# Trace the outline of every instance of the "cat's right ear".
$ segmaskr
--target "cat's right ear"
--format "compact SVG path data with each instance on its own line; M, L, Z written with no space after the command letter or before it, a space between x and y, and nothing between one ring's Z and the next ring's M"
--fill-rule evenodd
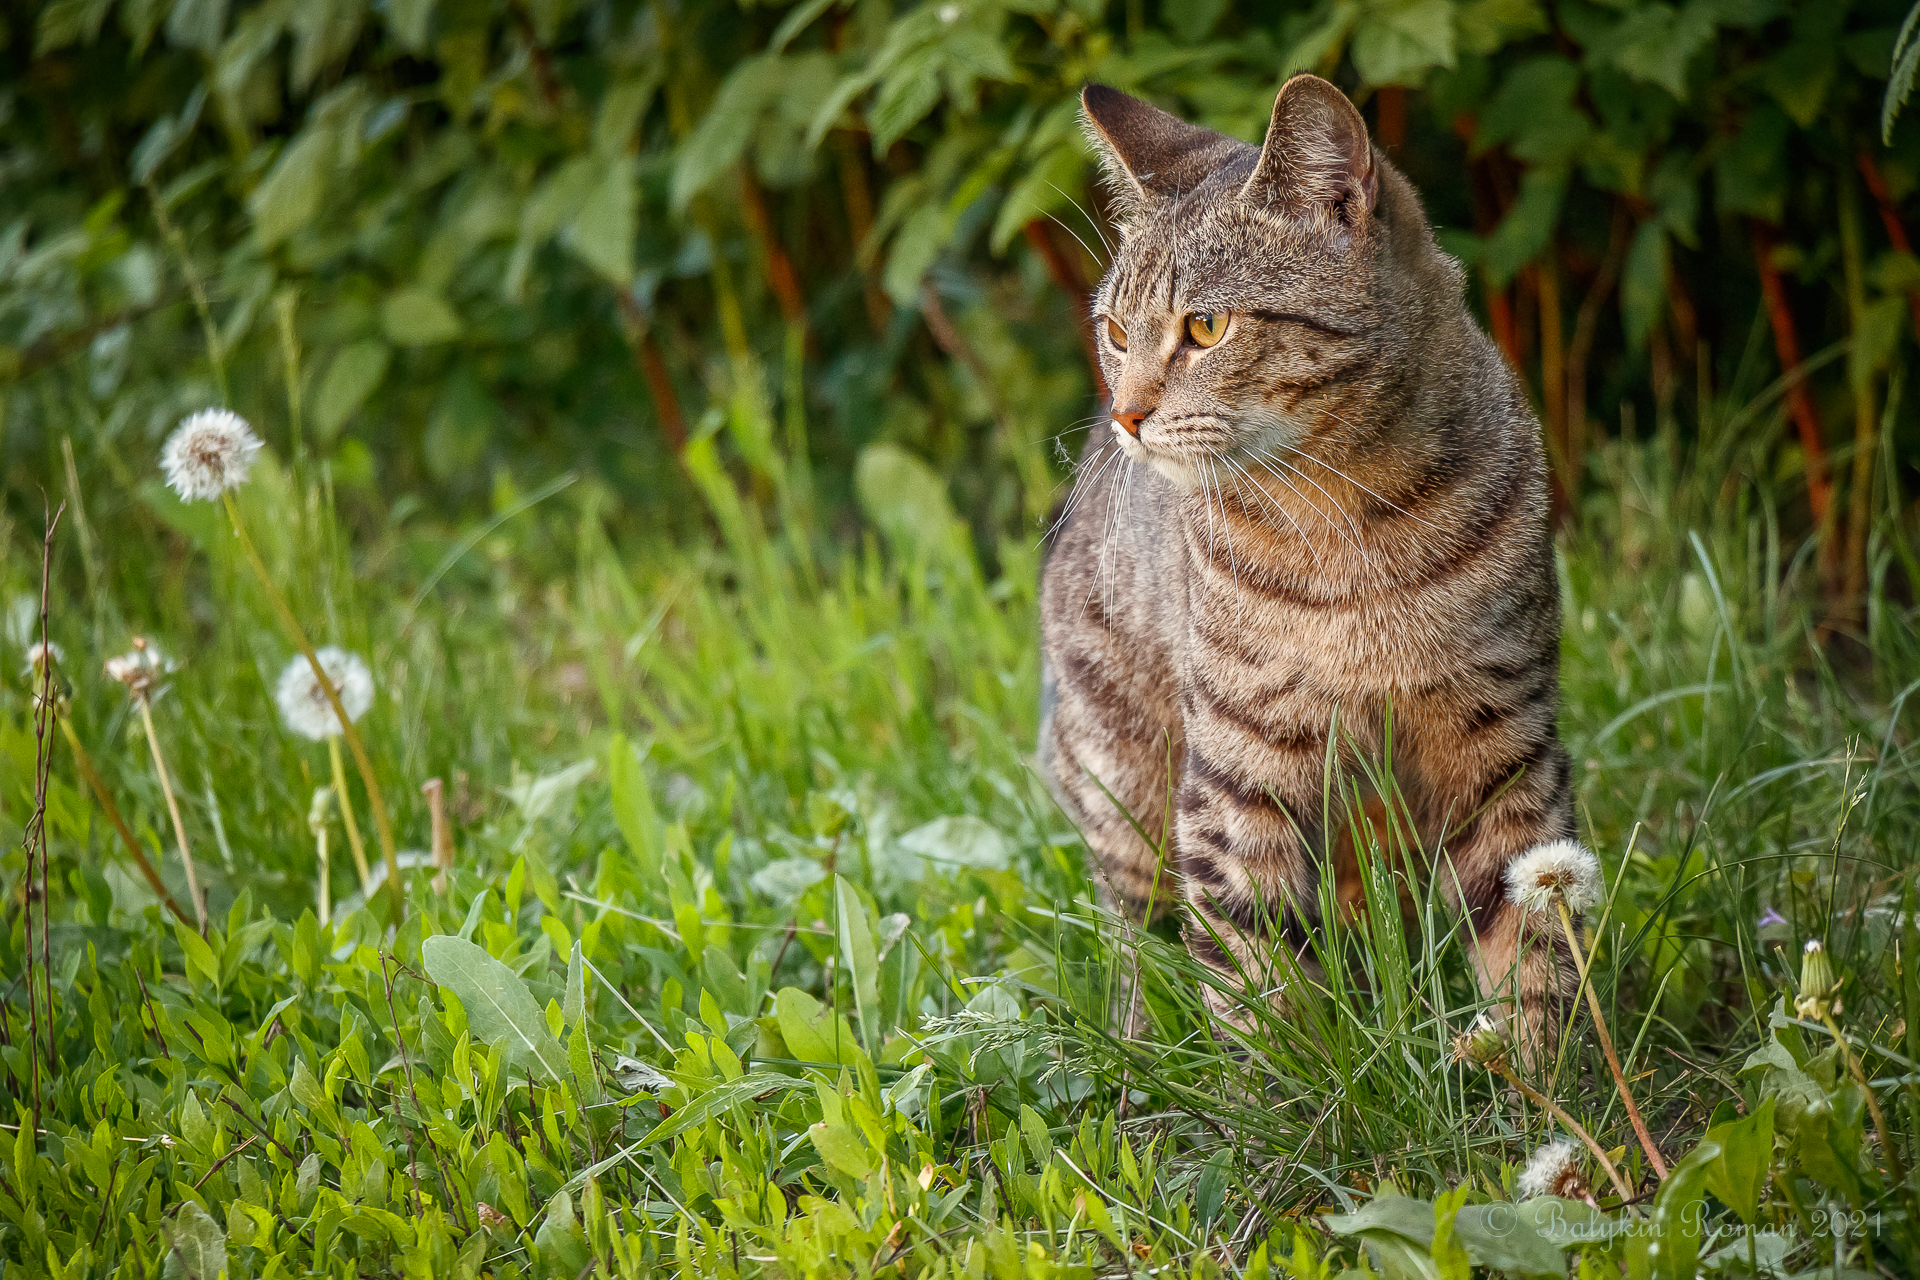
M1327 228L1352 228L1375 207L1378 195L1378 175L1365 122L1348 97L1332 84L1308 73L1289 78L1278 93L1269 129L1255 170L1242 189L1243 198Z
M1161 198L1174 197L1197 186L1237 144L1213 130L1195 126L1140 99L1104 85L1090 84L1081 93L1081 116L1086 135L1101 156L1104 170L1129 219Z

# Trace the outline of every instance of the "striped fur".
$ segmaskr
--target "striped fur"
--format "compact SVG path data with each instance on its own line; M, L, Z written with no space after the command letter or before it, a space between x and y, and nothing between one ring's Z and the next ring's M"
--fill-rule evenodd
M1114 903L1140 919L1182 902L1194 954L1270 987L1276 946L1301 954L1319 915L1320 866L1332 858L1343 899L1358 894L1350 828L1325 792L1329 762L1349 795L1369 760L1389 762L1419 848L1446 856L1431 872L1470 921L1481 984L1519 1004L1529 1041L1540 1048L1573 985L1563 942L1523 918L1504 896L1503 867L1535 844L1573 835L1568 756L1557 739L1559 605L1547 520L1547 479L1538 425L1513 374L1464 307L1461 270L1437 248L1415 191L1369 143L1359 114L1331 84L1303 75L1282 88L1263 150L1197 128L1110 89L1088 89L1084 116L1124 215L1121 244L1093 303L1116 420L1095 429L1044 569L1043 616L1047 694L1040 755L1056 794L1095 852ZM1233 317L1219 344L1202 349L1183 336L1188 314L1225 311ZM1117 415L1145 411L1135 439ZM1125 332L1125 351L1108 336L1109 317Z

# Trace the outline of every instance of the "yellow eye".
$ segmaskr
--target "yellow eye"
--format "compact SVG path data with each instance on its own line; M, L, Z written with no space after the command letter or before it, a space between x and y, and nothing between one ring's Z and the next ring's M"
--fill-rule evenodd
M1231 313L1222 311L1194 313L1187 318L1187 332L1193 342L1204 349L1219 343L1227 328Z
M1127 335L1113 318L1107 317L1107 328L1109 339L1117 349L1123 351L1127 350Z

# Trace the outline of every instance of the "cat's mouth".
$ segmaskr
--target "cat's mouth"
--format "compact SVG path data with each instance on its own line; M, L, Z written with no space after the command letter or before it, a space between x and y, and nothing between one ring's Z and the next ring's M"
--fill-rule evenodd
M1224 474L1236 444L1233 435L1223 420L1210 416L1190 415L1157 424L1151 417L1144 422L1137 437L1123 428L1117 421L1111 423L1114 438L1128 461L1143 463L1182 489L1197 491L1210 484L1213 477Z

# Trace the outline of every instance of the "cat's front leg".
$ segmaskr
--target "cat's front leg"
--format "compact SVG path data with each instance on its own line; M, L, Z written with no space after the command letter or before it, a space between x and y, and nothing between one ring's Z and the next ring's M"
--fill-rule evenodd
M1577 972L1556 914L1532 912L1516 899L1506 873L1510 865L1535 847L1573 837L1570 770L1566 751L1554 737L1543 735L1503 751L1463 748L1450 754L1455 770L1472 770L1472 784L1459 788L1434 872L1447 896L1469 919L1471 957L1483 995L1496 998L1512 1022L1511 1030L1521 1062L1537 1069L1550 1058L1577 987Z
M1318 844L1318 820L1325 748L1322 736L1304 732L1261 751L1256 775L1236 753L1222 750L1215 759L1190 743L1177 799L1176 846L1188 913L1184 929L1189 950L1227 980L1203 993L1211 1011L1243 1027L1247 1000L1284 1004L1286 987L1304 970L1313 971L1308 935L1318 918L1317 875L1309 850Z

